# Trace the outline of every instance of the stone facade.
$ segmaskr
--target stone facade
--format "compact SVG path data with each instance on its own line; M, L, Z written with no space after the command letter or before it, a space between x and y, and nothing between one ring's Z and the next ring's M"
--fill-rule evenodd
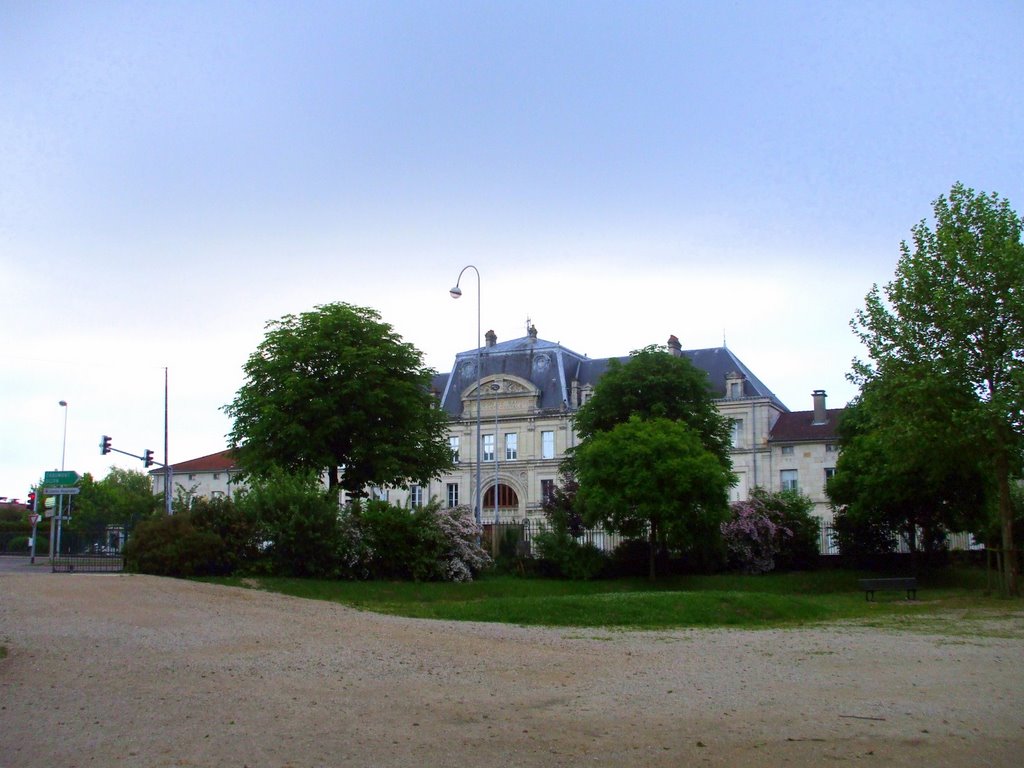
M476 422L479 403L481 443L480 489L482 522L541 517L544 493L559 480L559 465L567 450L578 443L571 417L588 398L610 361L582 356L561 345L541 340L533 327L526 337L499 344L493 332L488 332L486 347L457 354L452 372L435 378L435 389L441 404L452 417L451 435L458 460L456 468L421 489L379 491L396 504L422 503L436 497L444 504L458 503L476 506ZM733 422L733 469L739 480L731 492L731 500L742 500L756 485L778 491L782 486L782 469L797 469L799 489L813 498L817 515L828 520L830 514L822 483L811 481L834 465L835 427L839 411L828 411L836 418L810 432L793 431L808 412L793 413L726 347L684 351L675 335L668 340L669 353L686 357L707 373L721 413ZM779 424L788 428L782 435L774 434Z

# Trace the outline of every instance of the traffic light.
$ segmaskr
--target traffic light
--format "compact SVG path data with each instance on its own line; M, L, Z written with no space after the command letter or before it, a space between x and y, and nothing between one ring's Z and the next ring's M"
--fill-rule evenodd
M111 453L111 437L102 434L100 444L101 450L101 454L104 455Z
M149 467L154 464L153 451L147 448L144 452L144 456L143 458L145 467Z
M36 491L30 491L26 503L26 507L30 512L34 512L36 508Z

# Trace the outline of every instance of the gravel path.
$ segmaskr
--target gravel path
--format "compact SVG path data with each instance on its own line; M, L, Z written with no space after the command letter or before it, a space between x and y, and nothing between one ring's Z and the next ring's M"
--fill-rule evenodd
M1015 619L1011 638L949 638L855 628L772 631L658 631L553 630L416 620L366 614L340 606L247 590L142 576L0 573L0 642L9 654L0 663L0 768L100 766L163 767L480 766L808 766L846 760L865 766L1020 766L1024 761L1024 616Z

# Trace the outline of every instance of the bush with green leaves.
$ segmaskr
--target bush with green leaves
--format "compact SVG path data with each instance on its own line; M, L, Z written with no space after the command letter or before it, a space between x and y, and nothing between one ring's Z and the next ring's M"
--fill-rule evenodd
M194 527L188 512L159 517L140 522L135 528L124 549L125 567L128 571L162 576L183 577L218 575L227 572L223 543L215 533Z
M763 488L758 487L751 490L747 500L735 502L730 506L730 518L721 524L721 533L727 549L731 566L748 573L763 573L779 568L786 570L812 567L817 563L820 523L812 514L813 503L806 497L794 491L770 492Z
M582 543L564 530L552 528L543 530L533 536L533 542L537 555L540 559L539 571L545 575L576 580L588 580L600 577L606 572L609 564L609 558L602 550L591 543Z
M355 520L364 550L366 573L372 578L395 579L410 579L418 581L468 581L491 564L490 556L476 543L480 533L467 507L443 508L435 501L425 506L410 509L394 506L382 501L371 501L357 506L358 512L350 513Z
M881 517L855 514L846 506L835 511L832 527L831 537L833 545L838 548L841 555L856 564L864 564L877 555L895 552L898 539L896 526L886 519Z
M255 525L258 545L266 562L266 568L275 575L299 577L332 578L342 576L338 554L342 546L338 504L334 493L325 490L315 475L293 475L277 471L264 478L252 478L248 488L240 493L234 502L243 519L251 521Z
M193 524L197 529L212 532L219 537L223 545L223 555L225 567L229 573L249 569L260 557L260 532L256 520L247 509L236 505L230 497L223 496L210 498L192 497L189 512Z

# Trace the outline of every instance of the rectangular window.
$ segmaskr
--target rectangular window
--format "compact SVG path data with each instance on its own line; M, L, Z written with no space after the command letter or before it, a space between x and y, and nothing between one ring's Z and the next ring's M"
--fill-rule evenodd
M798 483L798 472L794 468L780 471L781 486L782 490L797 491L799 490Z
M729 399L737 399L742 397L742 389L743 387L742 382L734 381L729 383L729 388L728 395Z
M447 504L449 508L453 508L459 506L459 483L447 483Z
M542 447L541 456L542 459L553 459L555 455L555 436L553 431L541 431L541 438Z
M826 443L826 453L834 453L838 452L839 446L835 443Z
M835 476L835 467L831 468L824 468L824 478L825 486L827 489L827 484L830 479Z
M517 459L517 451L518 437L516 433L505 433L505 460L513 460Z
M782 446L781 451L782 456L790 456L794 455L794 446L788 445L790 446Z
M413 508L421 507L423 504L423 496L422 487L418 485L411 485L409 489L409 495L410 507Z
M554 488L554 480L550 479L541 479L541 499L542 503L546 504L552 499Z
M733 448L737 448L742 447L744 430L744 421L741 419L731 419L731 439Z
M460 436L449 436L449 443L452 454L453 462L457 464L460 460Z
M482 461L495 461L495 434L485 434L482 439L483 441L483 452Z

